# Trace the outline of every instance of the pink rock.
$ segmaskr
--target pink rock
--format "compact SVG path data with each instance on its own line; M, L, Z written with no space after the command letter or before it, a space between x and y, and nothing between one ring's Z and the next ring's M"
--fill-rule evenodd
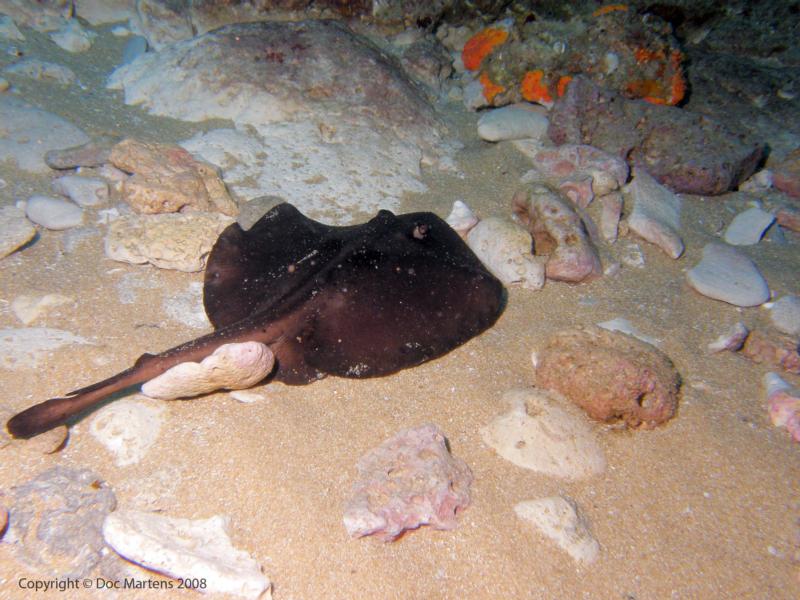
M796 232L800 232L800 209L789 207L782 207L776 211L776 222L781 226Z
M794 441L800 442L800 392L790 386L775 373L767 373L764 378L764 383L767 391L769 415L772 423L777 427L785 427L790 433Z
M613 192L601 197L602 208L600 220L600 230L603 237L606 241L612 242L616 241L618 234L618 229L623 207L623 200L622 195L618 192Z
M624 160L592 146L579 144L564 144L554 149L543 150L537 153L534 158L535 167L546 179L551 184L561 189L578 207L585 208L595 196L602 196L620 188L628 180L629 170Z
M774 187L795 198L800 198L800 147L789 153L785 160L774 167L773 172L773 183Z
M529 192L520 192L515 195L513 201L514 212L528 228L534 239L534 254L549 256L546 263L545 272L548 279L572 282L579 282L602 274L602 267L598 256L590 241L584 224L567 199L563 199L554 191L544 185L533 185Z
M384 541L392 541L407 530L416 529L422 525L430 525L437 529L449 530L457 526L456 515L471 502L469 490L473 477L472 472L463 460L453 457L448 450L444 434L436 425L429 424L414 428L404 429L364 455L358 462L359 479L353 486L352 495L345 508L343 521L350 537L376 535Z
M742 355L756 363L777 367L794 374L800 374L800 343L796 337L762 330L755 330L748 335L746 340L740 351Z

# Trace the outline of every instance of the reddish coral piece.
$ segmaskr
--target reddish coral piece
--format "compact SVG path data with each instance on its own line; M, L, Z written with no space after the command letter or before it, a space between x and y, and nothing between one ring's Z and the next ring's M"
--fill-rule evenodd
M471 71L477 70L486 56L491 53L495 47L504 43L508 38L508 31L496 28L486 28L471 37L466 43L462 51L462 60L465 68Z
M563 96L569 83L572 81L572 76L561 76L558 81L557 86L557 94L559 98Z
M483 87L483 94L488 103L492 103L496 95L505 91L505 87L493 83L486 72L480 74L479 81Z
M624 4L613 4L601 7L595 10L592 14L593 17L598 17L612 12L621 11L628 11L628 6Z
M769 334L759 330L751 332L740 352L744 356L756 363L769 365L771 367L778 367L795 374L800 374L800 349L797 339L790 336L779 334Z
M535 70L526 72L520 87L523 98L528 101L541 103L546 105L550 105L554 102L546 83L543 83L544 73L540 68Z

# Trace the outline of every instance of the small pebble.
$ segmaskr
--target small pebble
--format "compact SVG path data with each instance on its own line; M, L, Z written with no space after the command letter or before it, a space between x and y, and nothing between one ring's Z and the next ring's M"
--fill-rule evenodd
M714 353L725 351L738 351L743 345L749 333L749 331L745 324L741 322L736 322L729 330L722 334L713 342L707 346L709 352Z
M704 247L702 260L686 273L689 284L698 292L708 297L742 307L758 306L770 299L770 292L767 283L755 264L747 256L730 246L718 243L709 243Z
M91 47L92 41L96 36L94 32L85 30L76 19L72 19L63 27L57 31L50 34L50 38L60 47L69 52L76 53L83 52L87 50Z
M48 229L55 230L65 230L80 225L83 220L83 212L81 208L73 203L63 199L37 195L28 199L26 207L26 215L31 221Z
M758 243L766 231L775 220L773 215L757 207L752 207L738 214L737 214L727 228L724 235L724 240L729 244L738 246L747 245L752 245Z
M92 207L108 203L109 193L108 185L104 180L97 178L92 178L75 175L66 175L56 179L52 182L52 186L55 191L68 197L76 204L81 207Z
M26 217L22 210L14 206L4 206L0 208L0 259L10 254L33 239L36 234L36 229Z

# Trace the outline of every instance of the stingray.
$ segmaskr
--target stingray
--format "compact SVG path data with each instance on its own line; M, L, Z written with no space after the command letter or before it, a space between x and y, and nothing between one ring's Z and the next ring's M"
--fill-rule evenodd
M307 218L286 202L271 209L247 231L234 223L222 232L209 255L204 280L204 308L215 331L157 354L142 354L131 367L107 379L31 407L8 420L7 430L16 437L30 437L54 427L121 390L148 381L181 362L202 360L223 344L256 341L269 345L277 363L270 377L288 384L307 384L328 375L362 378L387 375L443 355L492 326L503 309L504 289L448 224L432 213L421 212L399 215L383 210L365 224L350 226L329 226Z

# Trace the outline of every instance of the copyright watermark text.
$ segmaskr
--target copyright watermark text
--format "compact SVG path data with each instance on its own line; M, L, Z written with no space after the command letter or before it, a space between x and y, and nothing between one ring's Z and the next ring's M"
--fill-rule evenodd
M124 578L120 580L101 578L60 578L36 579L23 577L18 580L18 585L20 589L36 592L44 592L55 591L64 592L68 590L88 589L139 590L158 590L186 589L205 590L207 585L205 578L177 579L173 580Z

